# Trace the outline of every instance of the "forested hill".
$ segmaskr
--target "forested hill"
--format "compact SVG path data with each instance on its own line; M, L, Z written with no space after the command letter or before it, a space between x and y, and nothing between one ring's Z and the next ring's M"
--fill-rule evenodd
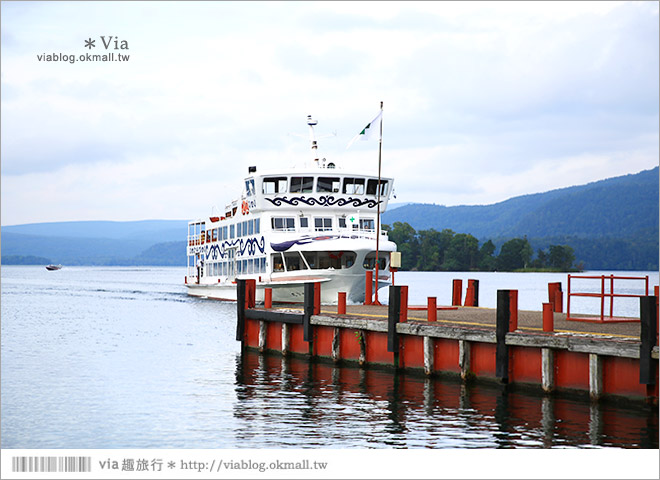
M475 236L481 245L490 239L498 249L509 239L527 237L534 251L554 245L567 245L574 249L576 262L588 269L651 270L658 268L658 168L651 170L583 185L513 198L493 205L448 207L435 205L409 204L386 212L383 216L383 224L407 223L421 234L426 230L448 231ZM145 220L133 222L63 222L2 226L2 264L28 264L59 263L69 265L185 265L187 220Z
M478 206L448 206L423 204L409 204L383 213L382 223L406 222L417 230L433 228L437 230L450 229L456 232L468 233L480 239L495 238L509 238L526 236L531 238L572 236L579 238L626 238L642 235L654 235L657 242L659 207L659 172L657 167L639 173L608 179L579 186L575 186L542 193L515 197L497 204Z

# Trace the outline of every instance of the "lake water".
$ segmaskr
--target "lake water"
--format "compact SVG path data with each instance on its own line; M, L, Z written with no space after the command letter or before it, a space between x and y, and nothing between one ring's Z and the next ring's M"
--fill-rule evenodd
M384 448L605 447L658 448L658 410L640 405L594 404L575 398L550 398L536 393L506 392L496 385L476 384L466 387L454 379L428 379L408 374L394 375L385 371L343 367L251 353L242 355L235 337L236 304L188 297L183 282L184 268L67 267L52 273L42 267L2 266L2 448L74 448L79 449L146 448ZM450 304L452 278L480 279L480 305L494 307L497 288L519 288L520 308L538 310L547 297L548 281L567 281L564 274L456 273L398 273L395 282L410 285L410 303L425 303L428 295L438 296L438 304ZM658 272L650 272L652 286L658 283Z

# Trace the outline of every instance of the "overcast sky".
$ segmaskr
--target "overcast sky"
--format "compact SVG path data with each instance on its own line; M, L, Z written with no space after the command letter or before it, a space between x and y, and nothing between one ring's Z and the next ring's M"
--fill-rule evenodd
M494 203L518 195L540 192L653 168L659 162L659 23L657 2L485 2L261 2L60 2L1 2L2 225L73 220L189 219L211 213L238 195L249 164L262 169L296 165L310 158L305 116L312 114L319 122L316 133L337 135L319 139L321 155L341 165L377 169L378 141L357 142L347 150L348 141L376 115L383 100L383 175L395 177L396 202L419 202L449 205ZM128 61L101 62L79 61L81 54L130 54ZM38 60L43 55L75 55L77 62ZM85 48L85 40L94 40L94 48Z

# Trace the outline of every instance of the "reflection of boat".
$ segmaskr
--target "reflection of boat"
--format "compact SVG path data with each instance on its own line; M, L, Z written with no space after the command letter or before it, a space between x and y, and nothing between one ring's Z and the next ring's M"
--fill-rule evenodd
M46 266L46 269L50 271L59 270L62 268L62 264L56 265L51 264Z
M318 158L313 126L317 123L308 116L313 157L310 165L282 170L258 172L256 167L250 167L241 196L226 206L223 216L211 216L189 222L186 284L190 295L229 300L236 300L236 279L256 279L257 301L263 301L265 288L272 288L273 301L302 303L304 283L321 282L321 303L337 303L338 292L346 292L348 301L361 302L365 296L365 272L376 268L376 254L378 250L378 286L388 285L390 252L396 251L396 245L389 240L386 231L380 231L378 213L385 211L392 188L393 179L339 168L334 163Z

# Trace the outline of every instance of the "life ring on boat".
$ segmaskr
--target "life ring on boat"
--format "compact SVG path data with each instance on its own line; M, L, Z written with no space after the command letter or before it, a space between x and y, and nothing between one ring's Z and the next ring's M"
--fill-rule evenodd
M241 210L243 215L245 215L249 213L249 206L247 202L248 201L243 201L242 204Z

